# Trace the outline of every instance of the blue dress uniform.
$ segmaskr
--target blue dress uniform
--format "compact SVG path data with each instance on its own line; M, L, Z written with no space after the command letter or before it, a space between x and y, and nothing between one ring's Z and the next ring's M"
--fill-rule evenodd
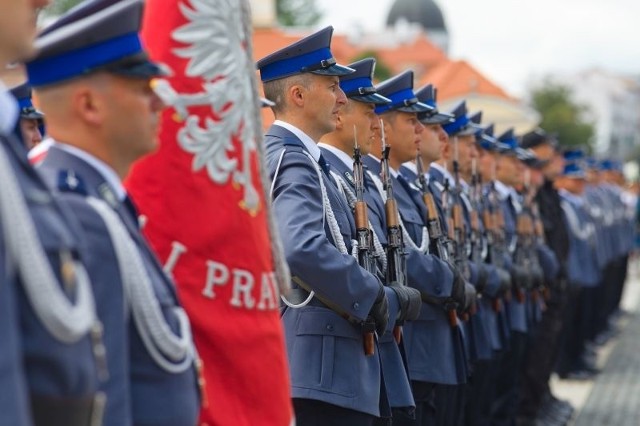
M20 317L17 309L16 282L9 279L11 274L8 260L8 256L3 227L0 227L0 339L2 343L0 350L0 423L20 425L27 425L31 423L29 409L28 395L22 359L20 332ZM7 137L13 130L13 121L17 120L18 110L14 101L8 94L0 81L0 139L3 145L8 142Z
M558 363L557 370L561 377L588 378L592 375L591 367L585 361L585 344L588 339L588 329L596 300L596 290L600 277L595 249L595 228L587 211L583 194L574 194L562 189L558 191L562 200L562 207L570 238L569 253L567 264L567 276L573 297L572 302L567 310L566 320L564 326L564 337L561 349L561 357ZM578 157L572 158L576 151L567 151L565 155L566 162L564 172L564 176L576 179L585 179L585 174L580 163L582 156L578 153Z
M392 288L384 287L389 301L389 322L385 334L379 337L379 348L385 387L394 418L410 418L414 416L415 404L409 380L405 357L404 342L396 343L392 332L397 319L401 313L397 297ZM340 87L351 101L377 105L391 102L390 100L378 94L372 82L372 78L375 62L374 58L367 58L348 65L355 73L340 77ZM351 156L335 147L320 142L319 146L323 157L330 166L331 173L336 182L343 193L355 194L355 184L353 176L353 160ZM387 243L386 219L384 205L378 194L367 189L366 182L371 178L364 172L365 191L364 197L368 210L368 218L376 237L380 244L380 248L386 247ZM378 255L379 278L384 281L385 275L380 259L386 254L382 250Z
M423 410L421 421L426 422L429 416L434 416L434 420L441 423L450 423L457 414L456 400L452 399L448 401L438 400L438 395L444 395L443 388L454 387L466 382L468 372L463 337L459 328L452 329L442 305L424 302L418 320L406 324L404 328L404 336L409 368L417 406L422 405L417 411ZM423 234L427 213L419 192L410 188L409 182L393 170L391 177L400 216L407 233L405 237L405 244L409 249L406 255L408 284L421 291L424 300L435 299L443 300L450 297L453 291L453 274L449 265L420 248L428 246L429 240L423 240ZM391 110L411 112L430 112L418 100L413 92L413 73L408 71L378 85L378 92L391 99L394 103L376 108L376 113L380 115ZM376 158L369 156L363 159L373 177L378 183L381 172L381 164ZM381 187L376 184L372 190L380 192ZM432 413L429 404L434 404L436 412ZM409 245L408 238L414 243Z
M493 356L493 349L491 345L491 333L487 326L487 313L481 304L477 301L477 314L472 316L466 324L471 343L470 350L471 360L490 360ZM471 120L467 113L466 102L462 101L452 112L455 120L442 126L450 139L450 143L458 143L451 140L454 136L476 135L479 129ZM469 196L469 186L460 178L460 201L462 203L465 233L466 242L471 242L471 228L470 217L472 208ZM469 281L479 292L486 287L489 274L488 267L482 264L478 264L467 258L470 271ZM449 188L455 188L455 180L452 175L437 164L433 165L435 176L440 172L449 183ZM494 288L499 285L496 274L492 274L493 281L491 287ZM437 179L441 185L445 181Z
M496 390L496 400L493 407L492 420L495 424L512 424L517 413L520 391L520 384L523 373L523 366L526 359L528 323L526 306L527 301L520 303L514 293L511 301L505 303L505 309L508 315L510 326L510 347L503 355ZM497 180L495 186L502 210L505 226L504 231L507 248L505 255L505 268L511 272L513 286L519 285L517 276L513 273L515 267L512 256L515 252L517 244L516 225L517 215L522 208L519 196L514 188L508 186ZM513 133L513 129L508 129L497 140L502 144L499 152L503 155L515 156L519 158L524 158L524 152L518 145Z
M388 402L381 395L382 386L379 350L372 356L366 356L363 347L363 329L358 323L365 321L383 291L382 283L376 277L360 267L351 253L355 230L355 222L349 207L330 177L328 167L315 141L295 126L277 119L265 134L266 159L272 182L272 204L279 228L285 254L293 279L293 294L302 293L304 300L311 291L315 296L293 307L286 307L282 316L285 330L292 385L292 395L297 414L301 403L305 404L305 413L310 417L314 401L319 401L317 416L323 419L323 410L345 409L344 416L356 416L358 423L366 423L368 418L389 415ZM258 61L262 81L267 82L306 72L337 76L352 73L352 69L336 64L329 49L333 27L328 27ZM348 418L330 420L344 425Z
M194 361L194 350L186 314L179 307L174 285L166 275L138 227L137 214L118 177L111 167L89 153L70 145L55 142L38 168L50 188L61 193L61 198L71 207L91 249L87 265L98 301L98 317L103 321L109 379L100 386L107 396L104 425L195 425L199 411L199 396ZM98 1L87 3L63 16L38 38L39 54L26 65L29 78L36 90L45 85L63 86L72 78L78 78L108 67L109 71L132 78L147 78L162 75L159 67L145 58L137 35L143 12L143 1L133 0L126 2ZM48 72L52 63L60 64L55 73ZM103 54L104 46L111 46L109 56ZM100 205L107 213L100 213Z
M65 206L61 205L28 162L26 149L23 144L4 130L0 138L3 177L2 212L4 268L0 288L3 297L2 304L12 304L0 314L11 323L3 323L0 331L7 340L0 351L1 364L5 369L18 359L21 365L2 375L3 385L0 389L0 424L31 424L24 412L25 398L29 398L32 421L36 425L88 425L92 416L100 419L102 397L96 398L97 376L94 352L102 343L97 333L93 295L82 264L86 247ZM93 342L90 336L92 330L96 332ZM25 375L20 378L22 367ZM11 381L5 388L5 380Z

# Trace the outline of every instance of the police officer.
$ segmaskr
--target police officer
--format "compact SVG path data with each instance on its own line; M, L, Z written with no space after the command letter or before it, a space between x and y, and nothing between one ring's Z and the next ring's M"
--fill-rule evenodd
M447 309L452 301L464 307L467 298L465 292L465 283L455 268L427 251L430 243L426 229L427 212L419 192L399 172L403 163L415 159L424 127L418 120L417 114L430 112L433 108L419 102L413 91L413 71L406 71L381 83L376 87L378 92L392 100L391 104L378 106L375 112L382 118L385 138L390 147L389 162L393 192L397 203L402 226L406 231L404 235L405 245L411 248L407 256L407 276L409 285L420 290L424 302L419 319L404 326L405 346L407 350L409 371L417 408L415 422L399 424L454 424L460 408L455 392L461 383L465 382L468 374L463 339L457 326L449 323ZM380 180L382 166L380 161L382 153L381 139L377 139L369 156L364 160L374 178L377 190L382 194L386 194Z
M10 425L87 425L100 422L102 396L96 398L97 379L93 353L100 358L103 348L96 319L93 295L82 261L83 242L70 214L53 195L29 163L24 145L11 134L18 119L18 107L2 86L0 93L0 169L4 188L0 193L1 238L0 243L1 267L0 286L0 363L0 423ZM0 2L3 12L0 18L0 66L31 55L37 9L47 5L48 1L20 1L16 2Z
M495 190L501 206L504 219L504 267L510 272L512 280L511 299L505 302L505 311L509 317L510 333L509 349L504 352L501 361L501 366L496 386L496 398L493 409L492 420L497 424L509 424L515 420L519 398L519 385L526 348L528 327L526 308L526 294L528 278L525 271L514 260L514 256L517 245L516 224L517 216L522 210L522 204L519 196L514 187L520 183L524 172L524 164L520 161L522 150L517 146L517 142L512 129L508 129L497 140L503 144L497 159Z
M102 387L107 396L105 425L149 424L158 425L195 425L199 410L199 399L190 328L186 313L180 308L174 287L140 231L136 211L122 184L132 162L155 149L157 124L163 104L149 85L152 78L162 75L160 67L147 59L138 37L143 11L143 2L139 0L94 0L77 7L46 29L37 41L40 51L26 66L29 79L41 100L41 106L48 116L49 133L54 142L39 167L48 185L62 193L64 201L71 205L91 247L88 265L99 304L98 313L104 324L110 378Z
M355 70L354 73L340 77L340 85L348 99L347 104L338 114L336 130L323 136L319 145L323 156L331 167L331 173L353 209L355 202L354 161L352 157L356 140L362 156L369 155L376 133L380 131L380 122L374 110L376 105L383 105L392 101L376 93L372 80L375 61L372 57L347 65ZM404 357L404 341L396 342L393 333L395 323L415 320L420 312L420 308L422 304L420 292L402 282L387 282L386 292L389 302L390 321L386 331L379 341L380 355L387 394L392 411L394 425L413 417L415 408ZM368 190L366 186L363 196L368 208L368 218L378 243L373 243L372 254L378 258L380 280L391 279L386 273L388 261L385 250L387 246L387 225L384 204L377 191ZM367 173L363 173L363 185L371 179ZM402 247L401 252L410 249Z
M554 182L563 171L564 159L558 151L558 142L542 129L536 129L521 136L520 147L524 149L531 149L537 158L543 163L542 170L544 181L535 196L544 228L544 238L547 246L553 251L560 267L557 279L549 281L550 291L550 299L546 301L546 308L531 345L524 368L520 414L533 420L539 413L544 413L546 419L555 418L562 420L571 417L573 409L569 403L558 399L550 393L549 380L557 362L563 321L563 313L568 303L566 281L566 264L569 252L569 238L558 193L554 186Z
M44 114L35 108L32 102L31 95L31 88L27 82L11 89L11 93L18 102L19 109L20 109L18 126L16 128L16 136L20 138L28 150L29 150L42 141L44 128Z
M585 361L585 345L588 339L587 332L589 321L593 314L595 290L600 280L600 274L595 249L597 245L595 227L587 210L584 195L586 176L582 164L584 156L580 150L568 150L564 152L565 164L563 175L557 179L556 186L562 199L561 203L570 238L570 248L567 266L567 275L572 302L567 310L566 319L564 326L564 336L557 371L561 378L582 379L591 379L595 372Z
M355 237L355 223L349 207L331 177L329 168L317 144L322 136L335 130L338 113L345 106L346 98L339 84L339 76L354 73L353 69L337 64L331 53L330 45L333 28L327 27L258 61L258 66L266 97L274 102L273 110L276 120L265 135L266 155L272 182L273 206L295 287L287 302L283 315L292 384L292 398L298 425L372 425L375 418L390 415L382 381L378 350L370 344L373 332L383 335L389 318L387 297L383 285L377 277L361 267L352 255L352 241Z

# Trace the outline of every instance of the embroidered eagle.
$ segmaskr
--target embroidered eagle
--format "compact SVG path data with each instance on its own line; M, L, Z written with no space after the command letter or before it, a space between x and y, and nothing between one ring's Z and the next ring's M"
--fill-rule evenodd
M188 60L185 72L186 77L203 79L202 90L197 93L182 94L176 92L167 80L159 80L154 88L166 104L173 106L180 118L184 120L184 125L177 133L178 144L183 150L194 155L192 166L193 172L205 168L210 179L216 184L225 185L232 179L233 186L242 186L244 193L242 207L254 214L258 210L260 202L257 189L253 183L251 167L251 154L255 149L256 127L250 124L254 119L255 98L251 79L255 76L248 70L253 69L253 63L246 50L249 41L243 25L241 5L235 0L189 0L179 4L179 9L188 22L172 32L172 39L186 46L174 49L175 55ZM206 106L211 109L211 116L203 117L189 113L189 107ZM242 153L236 153L239 145Z

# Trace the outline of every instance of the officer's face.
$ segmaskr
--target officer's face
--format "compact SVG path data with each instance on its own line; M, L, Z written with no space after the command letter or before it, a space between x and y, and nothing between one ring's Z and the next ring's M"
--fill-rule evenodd
M389 120L385 119L385 127L387 142L391 147L390 156L394 162L396 167L405 162L415 159L420 145L421 138L420 134L424 131L424 126L418 121L416 113L396 112L394 117Z
M458 162L459 162L460 171L463 177L468 180L470 178L472 170L472 163L474 159L477 159L478 153L476 143L476 139L474 135L468 135L464 136L458 136L450 139L454 145L450 148L451 155L450 159L455 160L456 140L457 139Z
M426 124L424 130L420 135L421 141L420 149L423 162L427 163L435 162L441 159L442 155L443 145L447 143L448 138L446 133L440 124Z
M39 9L48 5L52 1L48 0L0 0L0 43L0 66L4 66L7 62L28 58L33 52L33 40L35 36L37 13Z
M134 161L143 155L155 150L157 143L157 135L160 113L164 107L163 103L151 87L151 80L143 78L126 78L110 75L104 92L108 99L103 99L105 107L103 126L108 136L108 143L124 161Z
M512 186L518 185L523 175L524 167L521 161L512 155L499 155L496 166L496 171L497 179L507 185Z
M478 149L479 158L478 169L483 181L488 182L494 178L494 173L496 162L495 154L489 151L482 149Z
M29 150L42 141L42 136L38 124L38 120L32 119L20 119L20 128L24 143Z
M310 74L310 83L306 88L302 87L299 95L303 97L304 118L313 128L314 135L309 135L319 139L322 135L333 132L336 128L337 116L342 107L346 106L347 99L344 93L339 86L339 78L335 76L326 76Z
M362 155L367 155L371 150L374 139L380 127L378 116L375 113L375 105L351 100L349 100L348 105L340 113L340 119L347 142L346 145L352 150L354 145L353 130L355 125L355 135Z

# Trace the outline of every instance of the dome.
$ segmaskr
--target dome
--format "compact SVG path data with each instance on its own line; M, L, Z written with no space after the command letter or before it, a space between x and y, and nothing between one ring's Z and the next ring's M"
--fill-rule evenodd
M398 21L403 19L411 23L419 23L425 30L432 31L447 31L443 15L441 10L437 4L432 0L396 0L391 8L387 18L387 26L394 26Z

